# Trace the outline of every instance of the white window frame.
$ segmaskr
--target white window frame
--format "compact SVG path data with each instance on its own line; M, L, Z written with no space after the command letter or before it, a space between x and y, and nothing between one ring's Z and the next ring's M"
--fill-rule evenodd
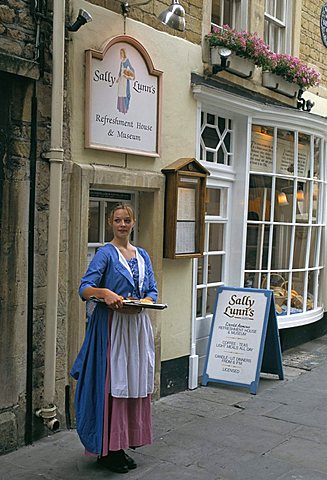
M262 279L268 279L264 288L270 288L271 275L279 274L287 280L288 299L286 316L278 316L278 322L280 329L292 326L298 326L305 317L311 317L315 319L321 316L322 312L320 280L321 274L325 267L323 256L319 257L321 242L325 227L322 216L324 200L326 193L326 181L323 169L323 154L324 144L322 136L311 133L310 138L310 166L309 171L314 172L313 147L313 138L320 138L320 147L319 176L301 177L297 172L296 167L294 172L289 174L289 180L294 182L295 187L303 180L307 183L310 194L309 217L306 223L299 223L296 217L296 202L293 203L292 219L286 221L276 220L274 216L274 207L271 208L270 219L248 220L246 224L257 226L261 231L262 243L263 239L262 229L267 228L269 232L268 264L264 269L260 262L256 269L244 269L245 275L255 273L259 279L259 288L262 287ZM290 257L285 268L275 268L271 267L272 254L273 227L288 226L291 230ZM305 265L299 268L293 266L294 244L295 229L301 227L305 227L308 235L305 250ZM292 282L293 277L302 272L304 276L303 293L303 312L291 313L291 304ZM287 179L286 173L278 173L276 169L276 155L277 133L279 127L275 125L273 129L273 172L266 172L255 170L250 170L249 174L263 176L272 179L272 197L275 197L275 188L277 179ZM308 278L309 272L315 276L314 297L314 307L307 310ZM312 214L313 184L319 185L321 192L317 209L318 218L313 221ZM309 267L310 241L312 228L316 228L317 234L315 256L315 265ZM305 133L301 127L297 130L288 126L287 131L293 131L295 140L295 154L297 157L298 134ZM263 128L268 125L259 124Z
M193 281L194 309L193 314L196 325L196 341L204 343L206 351L207 340L209 336L210 326L214 312L207 312L207 293L209 288L217 288L226 284L226 264L229 259L227 248L229 244L228 237L229 233L228 228L228 207L229 189L225 187L208 186L208 188L219 189L221 192L221 210L220 215L206 215L205 220L205 243L203 263L204 270L202 277L202 283L197 284L198 270L198 259L193 259ZM224 225L224 229L222 250L214 251L209 251L209 234L210 226L214 224ZM210 256L220 256L222 260L222 264L221 277L220 281L209 282L208 262ZM197 315L197 295L198 291L202 291L202 302L200 315ZM205 356L205 352L202 353L199 360Z
M232 4L232 25L229 26L238 30L246 30L248 22L248 0L231 0ZM220 18L224 19L224 14L225 4L224 0L222 0L220 6ZM212 26L221 26L223 25L218 25L212 22L211 23ZM212 1L211 3L211 11L212 9ZM212 14L211 17L212 19Z
M121 203L125 203L130 204L134 207L136 218L138 214L138 192L127 191L119 190L103 190L103 196L101 196L102 189L93 188L90 190L89 201L89 205L91 201L99 201L99 242L88 242L88 263L90 262L98 248L105 244L105 211L106 205L108 201L114 204ZM134 237L132 242L137 243L137 228L133 232ZM121 198L120 194L125 194L130 195L131 199L127 199ZM92 195L94 191L98 192L96 196ZM110 197L106 196L109 192ZM115 197L115 193L117 193L117 197Z
M265 0L264 23L264 39L265 41L275 53L291 53L292 25L293 25L292 18L293 18L292 11L292 0ZM280 18L277 15L277 1L283 2L282 11ZM273 3L273 13L268 12L268 3ZM277 42L275 39L274 30L277 30Z
M223 165L227 167L232 166L233 162L233 121L229 118L207 110L208 109L203 109L201 113L205 118L200 127L200 140L198 148L199 152L202 150L202 159L199 153L198 158L206 165ZM217 142L217 146L214 148L206 146L203 137L203 133L208 127L216 131L218 141ZM225 122L225 128L223 132L220 132L218 124L221 117ZM209 115L214 116L215 123L211 124L206 121L208 116ZM224 162L218 162L218 153L220 150L223 154L224 158ZM207 154L211 154L213 158L213 161L203 161L207 158ZM227 151L226 143L225 141L228 134L229 136L229 151ZM231 122L231 128L228 127Z

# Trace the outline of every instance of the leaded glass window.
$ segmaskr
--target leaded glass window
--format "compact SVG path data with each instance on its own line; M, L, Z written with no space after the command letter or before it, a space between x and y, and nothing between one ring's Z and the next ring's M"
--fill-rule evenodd
M232 163L232 137L233 133L232 126L232 120L203 111L201 115L200 152L200 160L202 160L213 163L226 165L230 166Z

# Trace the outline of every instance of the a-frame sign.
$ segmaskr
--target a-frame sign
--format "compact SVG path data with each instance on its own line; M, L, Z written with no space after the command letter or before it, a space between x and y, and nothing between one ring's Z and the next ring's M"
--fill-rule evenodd
M206 386L208 382L216 382L249 388L251 394L256 394L261 372L277 374L282 381L284 377L283 373L282 358L273 293L271 290L259 289L224 287L219 287L217 292L216 305L209 338L206 360L203 373L202 384Z

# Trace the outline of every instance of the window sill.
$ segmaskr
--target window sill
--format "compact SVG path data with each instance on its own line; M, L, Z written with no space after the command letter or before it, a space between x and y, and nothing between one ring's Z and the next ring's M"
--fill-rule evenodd
M319 306L319 308L302 313L295 314L289 315L277 315L277 321L279 329L291 328L306 325L315 322L319 320L323 317L323 308Z

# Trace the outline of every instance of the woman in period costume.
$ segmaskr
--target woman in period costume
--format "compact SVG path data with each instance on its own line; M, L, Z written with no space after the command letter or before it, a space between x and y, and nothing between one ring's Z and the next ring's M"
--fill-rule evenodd
M121 47L120 52L120 67L117 80L118 85L117 102L117 108L119 112L125 114L128 112L131 96L131 81L135 79L135 71L127 57L125 49Z
M97 456L98 463L118 473L126 473L137 466L134 460L124 451L128 448L132 448L151 443L152 439L151 404L151 396L154 386L154 343L151 323L145 309L123 306L123 299L135 298L147 303L156 301L158 293L149 254L143 249L132 245L129 240L130 234L135 224L135 215L131 206L122 204L115 207L111 213L110 222L113 232L113 240L98 250L81 281L79 292L82 299L88 301L92 296L103 301L97 304L88 323L85 339L71 372L72 376L78 380L75 398L75 404L77 431L87 454Z

